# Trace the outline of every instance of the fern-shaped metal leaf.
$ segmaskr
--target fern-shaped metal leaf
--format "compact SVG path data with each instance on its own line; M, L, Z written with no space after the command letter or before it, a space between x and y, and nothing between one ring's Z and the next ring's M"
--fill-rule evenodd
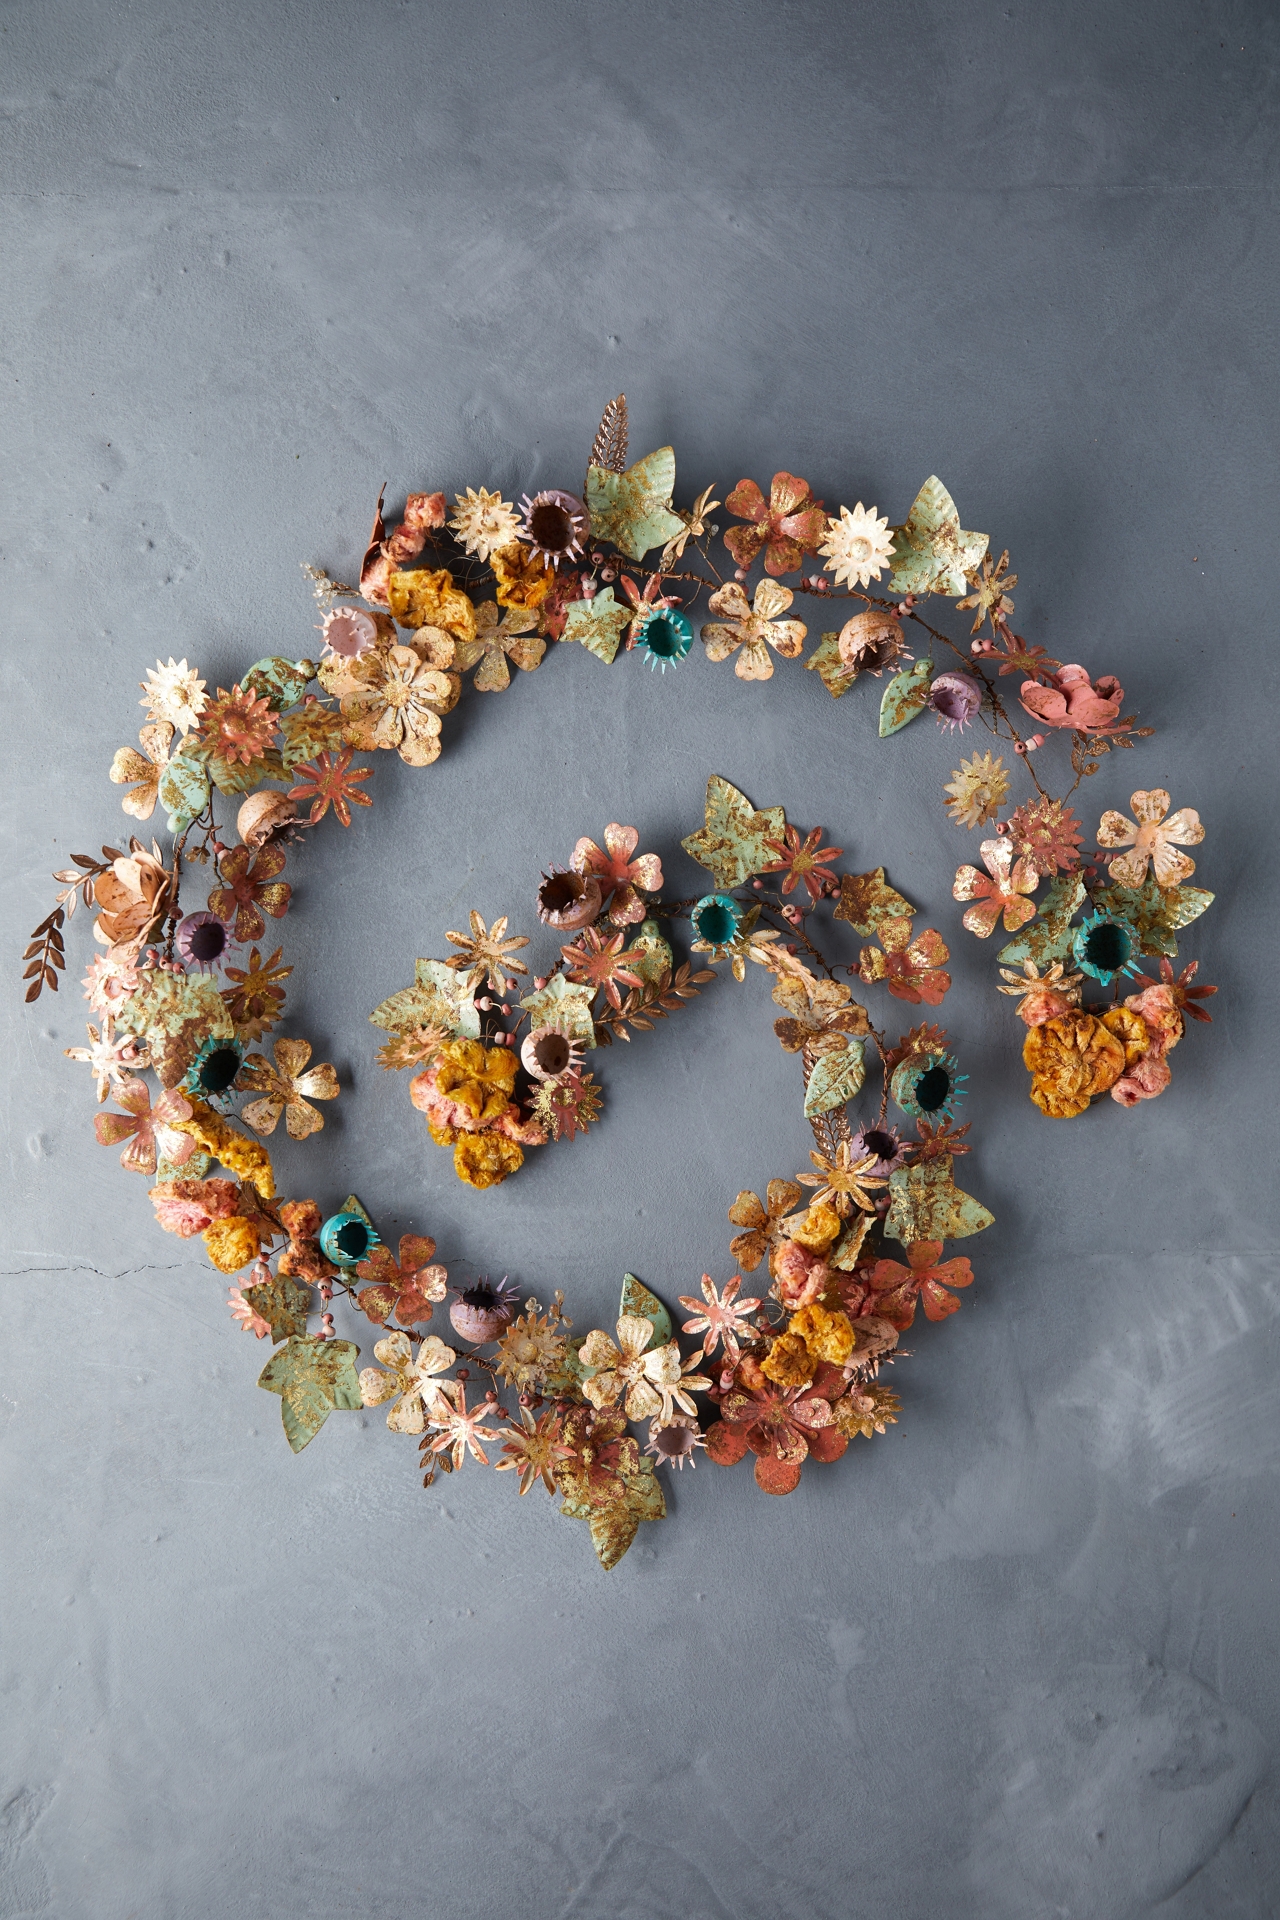
M591 449L589 465L617 473L625 472L628 443L628 414L625 394L620 394L606 407Z

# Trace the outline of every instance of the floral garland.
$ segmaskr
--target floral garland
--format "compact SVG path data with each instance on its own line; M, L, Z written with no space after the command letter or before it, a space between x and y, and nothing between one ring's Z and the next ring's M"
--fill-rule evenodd
M993 1219L952 1177L969 1129L954 1122L965 1079L940 1027L922 1023L892 1042L854 998L849 979L882 984L897 1001L936 1008L950 986L948 946L879 869L840 874L840 852L713 774L702 826L681 843L715 882L702 897L664 901L662 860L617 822L542 876L536 912L562 945L532 981L505 917L445 935L457 953L418 961L414 981L375 1008L384 1068L415 1068L410 1094L463 1182L483 1190L519 1171L527 1149L576 1140L600 1119L603 1093L584 1057L672 1015L727 965L738 982L753 961L772 975L778 1039L801 1060L813 1170L738 1195L729 1212L738 1273L680 1298L687 1352L658 1296L628 1274L615 1331L573 1335L558 1292L549 1305L482 1277L452 1287L430 1237L405 1235L394 1257L354 1194L327 1220L314 1200L282 1200L266 1139L280 1124L295 1142L318 1131L339 1079L302 1038L276 1038L270 1058L248 1050L281 1023L290 967L264 937L291 902L285 853L331 812L344 829L371 800L355 752L391 748L412 766L432 763L467 671L486 693L541 665L548 641L579 642L606 664L633 650L665 673L692 650L690 610L707 590L706 655L756 682L803 653L808 626L788 614L796 594L862 603L805 661L838 700L864 675L892 674L879 703L882 738L931 710L948 731L980 720L1026 770L1034 793L1008 813L1010 773L990 750L962 762L942 792L954 822L996 828L952 889L979 939L1004 922L999 991L1017 998L1032 1100L1049 1117L1074 1117L1106 1093L1129 1108L1164 1091L1186 1016L1207 1022L1193 963L1175 976L1176 936L1214 897L1187 884L1203 827L1157 788L1102 816L1092 857L1068 801L1108 752L1150 734L1120 714L1123 689L1027 644L1009 628L1015 579L931 477L898 528L860 504L830 517L802 479L776 473L768 496L746 479L728 493L730 579L713 562L712 489L676 510L671 448L627 466L624 398L605 411L582 497L548 488L521 503L468 487L447 520L444 494L412 495L390 534L379 511L356 589L308 567L323 614L321 661L267 657L215 698L187 660L158 663L142 684L149 723L109 769L137 821L164 807L173 842L76 856L25 954L29 1001L64 970L64 927L80 901L97 911L86 995L102 1022L70 1053L96 1076L96 1137L148 1178L159 1225L204 1244L242 1327L275 1347L258 1384L280 1395L286 1438L299 1451L335 1410L387 1404L391 1431L419 1436L425 1483L496 1446L524 1493L540 1480L589 1531L606 1568L666 1506L653 1464L754 1459L759 1486L789 1493L806 1458L830 1462L896 1420L898 1397L878 1380L917 1313L942 1321L974 1274L943 1248ZM375 1366L356 1373L357 1344L336 1336L334 1295L380 1328ZM1073 787L1053 798L1031 762L1051 734L1069 740ZM930 594L975 613L967 655L919 610ZM820 909L867 940L856 960L828 960L814 938ZM853 1119L871 1042L881 1063L878 1111ZM182 880L203 866L214 878L202 908L182 911ZM999 679L1020 674L1019 707L1048 732L1020 733ZM448 1295L455 1348L422 1329ZM237 803L235 844L220 837L216 795ZM684 924L703 967L677 959L669 934ZM744 1276L764 1266L769 1288L743 1298ZM1160 978L1134 977L1139 954L1160 959ZM936 672L932 654L946 648L965 670ZM915 660L905 641L917 627L933 645ZM825 569L782 587L812 553ZM469 1409L466 1392L477 1370L489 1383ZM1085 978L1113 994L1086 1008ZM865 591L889 569L888 599ZM649 1423L644 1453L627 1425Z

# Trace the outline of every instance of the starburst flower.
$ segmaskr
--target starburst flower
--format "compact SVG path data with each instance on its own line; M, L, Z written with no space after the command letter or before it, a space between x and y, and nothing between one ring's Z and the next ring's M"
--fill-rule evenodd
M708 603L710 612L726 616L724 622L705 623L700 632L709 659L718 663L738 651L734 674L746 680L764 681L772 677L774 669L770 646L784 658L799 657L807 629L802 621L777 618L793 603L792 591L767 578L758 583L751 604L737 581L731 581L712 594Z
M784 874L781 890L786 895L802 880L813 904L817 903L828 890L833 891L839 886L836 874L821 863L842 857L843 848L821 846L824 829L815 827L803 840L798 829L788 824L780 841L771 839L766 843L779 857L762 872Z
M242 689L238 683L229 691L219 688L216 701L209 703L201 718L200 733L213 753L231 765L241 762L246 766L264 757L275 740L278 722L267 698Z
M963 865L957 869L952 892L957 900L976 901L963 915L963 925L978 937L989 938L1002 914L1005 931L1013 932L1033 918L1037 910L1034 902L1026 896L1034 893L1039 884L1040 876L1035 866L1025 858L1014 859L1015 849L1007 836L982 841L979 850L988 873L983 874L971 865Z
M130 1077L130 1070L147 1064L146 1047L133 1035L115 1037L112 1015L107 1014L101 1031L91 1023L87 1025L89 1045L64 1049L65 1056L88 1064L97 1084L97 1101L102 1104L116 1085Z
M453 970L464 973L467 986L473 989L486 980L491 991L504 995L512 983L504 970L509 969L511 974L528 975L526 964L509 957L515 952L529 945L529 939L523 936L505 938L509 916L500 916L488 930L481 915L474 908L469 915L471 936L455 931L446 931L446 939L464 951L448 960L447 965Z
M202 910L185 916L176 929L175 942L178 952L189 971L213 972L223 963L231 942L230 932L225 922L216 914Z
M282 948L276 948L264 963L259 947L254 946L250 952L247 968L227 966L225 972L230 985L222 991L222 997L241 1038L247 1040L259 1038L277 1024L283 1014L285 991L281 983L294 971L292 965L282 965Z
M1169 957L1161 957L1159 965L1161 979L1159 983L1144 975L1135 976L1134 987L1144 990L1160 987L1169 994L1172 1005L1181 1013L1202 1022L1209 1023L1213 1017L1193 1002L1217 994L1218 988L1214 985L1195 986L1190 984L1198 970L1199 961L1190 962L1176 977Z
M420 1342L416 1355L408 1333L397 1331L375 1342L374 1353L385 1373L373 1367L362 1369L359 1378L364 1406L371 1407L391 1402L386 1422L392 1432L417 1435L425 1431L424 1401L439 1391L435 1377L454 1364L456 1355L438 1336L429 1335Z
M1111 809L1103 813L1097 839L1102 848L1131 847L1132 851L1110 858L1109 871L1113 883L1136 889L1145 881L1149 861L1160 888L1179 887L1195 871L1195 862L1176 848L1201 843L1205 830L1195 809L1185 807L1170 815L1170 796L1165 789L1136 791L1130 798L1136 819L1130 819Z
M531 1118L555 1139L572 1141L577 1132L585 1132L600 1116L602 1093L592 1074L573 1071L544 1082L540 1087L531 1107Z
M975 609L975 618L971 631L975 635L987 619L991 620L993 631L997 631L1015 609L1015 604L1008 594L1017 584L1018 575L1007 573L1009 555L1006 549L995 563L988 553L982 561L981 569L966 576L968 583L973 590L969 596L957 601L957 611Z
M918 1139L911 1150L914 1161L923 1162L944 1157L952 1158L962 1156L972 1151L971 1145L963 1137L969 1133L971 1122L957 1127L950 1118L943 1118L933 1124L919 1117L916 1122Z
M825 558L826 570L833 574L836 584L851 587L864 587L882 574L892 555L894 543L886 517L877 517L875 506L868 510L859 501L853 511L841 506L838 518L828 520L824 537L816 551Z
M643 921L647 908L640 890L653 893L661 892L664 877L660 858L653 854L635 856L640 837L637 828L612 822L605 828L603 849L587 836L578 839L571 857L571 866L577 873L593 876L599 883L602 902L607 906L607 917L616 925L630 925Z
M734 1275L719 1292L710 1276L705 1273L701 1279L702 1300L695 1296L679 1296L679 1303L693 1315L683 1324L682 1331L691 1336L701 1335L702 1355L710 1356L720 1344L730 1365L736 1365L739 1355L739 1335L749 1339L755 1335L750 1321L763 1302L757 1297L736 1298L743 1283L741 1275ZM779 1186L791 1183L770 1183Z
M318 823L332 805L335 816L345 829L351 825L351 805L372 806L372 796L360 788L358 783L371 777L372 769L364 765L352 770L353 749L348 747L339 754L322 750L314 762L300 765L293 769L293 776L299 783L288 792L290 801L311 801L309 817L312 825Z
M522 515L518 535L519 540L528 546L535 558L557 569L561 561L573 561L582 555L590 530L590 518L586 508L578 498L562 490L549 489L522 498Z
M763 547L765 573L776 576L800 568L805 552L815 552L828 522L821 501L814 502L807 482L784 471L773 475L768 503L756 482L745 478L727 495L725 504L729 511L749 523L728 529L723 539L739 568L749 569Z
M981 704L981 687L971 676L958 673L942 673L935 676L929 688L928 703L935 714L939 724L951 730L963 730L973 719Z
M563 1335L557 1331L558 1320L550 1314L539 1315L535 1300L525 1313L514 1320L498 1343L495 1364L504 1381L522 1393L540 1391L549 1376L559 1371L566 1358L567 1344Z
M887 1187L888 1181L874 1172L877 1156L871 1152L856 1157L849 1141L844 1141L830 1157L811 1152L810 1159L817 1173L796 1175L799 1184L817 1189L811 1201L811 1207L826 1206L845 1219L855 1210L874 1214L876 1206L870 1190Z
M197 727L209 703L205 683L184 659L176 663L171 655L167 665L158 660L155 668L148 670L146 680L140 684L144 698L138 703L145 707L151 720L172 725L184 736Z
M511 503L504 501L499 493L467 487L465 494L455 495L455 508L449 519L449 526L465 550L487 564L494 552L515 542L520 529L520 520Z
M1001 677L1013 674L1028 677L1046 684L1051 683L1062 663L1048 656L1046 649L1037 645L1028 645L1022 637L1014 633L1001 623L997 629L1000 641L999 647L983 646L983 653L999 662L998 672Z
M961 762L959 769L953 770L952 779L942 790L951 797L944 803L952 819L970 829L995 819L1009 794L1010 782L1002 757L983 752Z
M435 1385L428 1411L431 1425L441 1429L431 1440L431 1451L438 1453L451 1452L453 1470L459 1470L468 1452L482 1464L488 1465L488 1457L480 1444L482 1440L492 1442L501 1438L499 1433L483 1426L482 1422L498 1411L496 1396L491 1394L471 1411L467 1410L465 1386L461 1381L445 1381Z
M340 606L329 611L325 616L320 629L324 649L331 657L352 660L359 658L376 645L379 638L379 628L376 619L363 609L351 606Z
M1080 867L1081 824L1072 810L1059 800L1041 798L1015 808L1008 821L1009 835L1017 855L1027 860L1042 877L1052 877L1057 871L1074 872Z
M254 1334L259 1340L271 1334L271 1323L259 1314L245 1297L241 1287L232 1285L229 1292L228 1304L233 1317L244 1331Z
M577 942L561 949L567 965L567 978L574 983L589 984L598 990L603 989L609 1001L615 1008L621 1006L620 985L638 989L642 984L641 977L627 963L623 950L626 934L624 930L610 936L594 926L584 931Z
M551 1496L557 1492L556 1471L559 1462L573 1457L573 1449L561 1441L560 1414L552 1407L537 1421L527 1407L520 1409L521 1426L503 1429L503 1454L507 1457L494 1463L497 1471L514 1470L519 1474L519 1492L523 1497L540 1479Z

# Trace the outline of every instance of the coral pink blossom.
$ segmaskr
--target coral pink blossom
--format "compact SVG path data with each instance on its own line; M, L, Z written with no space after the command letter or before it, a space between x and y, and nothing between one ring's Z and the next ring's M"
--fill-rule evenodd
M981 843L980 851L988 873L984 875L970 864L957 868L953 889L955 899L977 901L963 915L963 924L978 937L989 938L1003 912L1005 930L1012 932L1034 917L1037 907L1027 896L1035 891L1039 883L1038 869L1024 857L1013 861L1014 848L1007 837L989 839Z
M604 851L586 836L578 840L571 858L571 866L577 873L595 875L600 880L602 896L608 903L607 916L614 924L632 924L645 919L646 907L637 889L658 893L663 885L663 873L659 856L648 854L632 859L639 841L638 831L633 827L610 823L604 832Z
M1104 676L1092 684L1085 668L1076 664L1066 664L1058 670L1046 686L1033 679L1024 681L1020 690L1020 701L1026 711L1047 726L1085 731L1102 731L1114 729L1125 692L1114 676Z

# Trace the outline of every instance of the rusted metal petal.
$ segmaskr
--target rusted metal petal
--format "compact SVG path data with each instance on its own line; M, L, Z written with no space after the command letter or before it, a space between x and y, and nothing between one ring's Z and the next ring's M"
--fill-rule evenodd
M860 935L870 938L884 921L913 918L918 910L885 880L885 870L882 865L861 875L842 875L840 899L834 910L834 918L848 922Z
M757 811L745 795L720 776L714 775L708 780L704 827L680 842L687 854L713 873L719 886L728 889L741 885L754 874L763 873L776 859L776 849L769 843L782 839L786 823L784 808L776 806Z
M215 984L205 975L186 976L156 969L145 972L138 988L120 1007L115 1016L116 1030L146 1038L151 1064L164 1088L173 1088L184 1078L206 1038L232 1038L235 1026Z
M609 542L634 560L640 560L652 548L662 546L682 533L685 524L671 508L676 468L674 449L668 446L650 453L621 474L596 465L588 468L585 499L591 518L592 538Z
M933 667L932 661L926 658L916 662L891 680L882 697L879 721L879 733L882 738L892 735L914 720L928 706Z

